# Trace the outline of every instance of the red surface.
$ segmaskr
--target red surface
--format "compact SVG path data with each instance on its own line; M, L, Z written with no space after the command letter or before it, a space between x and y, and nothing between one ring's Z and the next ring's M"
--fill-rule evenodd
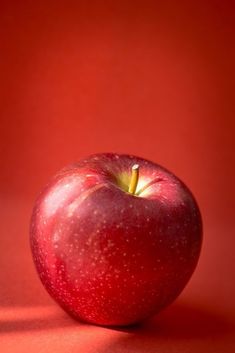
M186 1L174 2L126 1L62 2L3 1L0 5L0 54L1 180L0 309L0 351L5 353L30 351L39 352L157 352L234 352L235 295L234 270L235 223L234 148L235 121L234 116L235 9L232 1ZM50 299L37 278L32 262L28 241L28 223L35 196L51 175L63 166L88 154L105 151L133 153L153 160L167 167L186 182L193 191L201 208L204 221L204 242L200 261L192 280L176 303L151 321L130 330L114 330L77 323L70 318Z

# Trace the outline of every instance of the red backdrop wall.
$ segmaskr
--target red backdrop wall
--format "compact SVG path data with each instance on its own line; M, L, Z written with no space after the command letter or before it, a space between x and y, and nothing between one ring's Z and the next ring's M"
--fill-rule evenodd
M167 346L159 337L162 352L168 351L171 344L187 351L187 347L205 352L213 348L215 344L226 352L232 347L231 320L234 320L234 256L235 160L234 155L235 111L234 107L235 57L235 8L232 1L138 1L38 1L0 1L0 69L1 75L0 98L1 138L1 197L2 201L1 266L2 295L0 305L3 317L4 353L14 348L24 350L24 344L36 344L34 335L38 325L34 322L42 310L44 323L54 320L46 317L57 315L57 321L69 326L68 337L71 350L81 346L86 351L98 351L95 341L93 350L89 350L85 338L82 346L72 345L76 324L70 322L52 302L41 287L33 268L28 243L28 223L33 201L40 189L57 170L69 163L95 152L112 151L136 154L158 162L174 172L189 185L198 200L204 220L204 243L201 259L196 273L182 296L182 302L189 305L191 309L172 307L162 318L170 341ZM114 341L116 349L125 353L123 339L127 350L143 351L138 334L134 334L135 347L122 334L100 331L90 328L86 334L98 335L104 351L108 352ZM59 342L58 328L41 324L49 349L62 349L64 342ZM216 321L221 335L215 330L204 337L194 337L193 332L199 330L204 321L206 331ZM10 332L21 336L21 346L11 346L13 340L8 337ZM155 351L157 344L147 330L144 337L151 337L144 344L151 341L148 352ZM197 324L188 329L180 318L185 316L185 322L193 318ZM184 347L184 343L187 338L181 331L187 331L193 345ZM169 324L180 321L182 330ZM52 343L48 337L56 335ZM115 340L111 341L111 335L115 335ZM80 334L80 340L87 336Z

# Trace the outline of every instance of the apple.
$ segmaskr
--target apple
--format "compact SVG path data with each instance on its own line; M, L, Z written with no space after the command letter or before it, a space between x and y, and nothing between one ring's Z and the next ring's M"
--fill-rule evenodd
M78 320L100 325L127 325L139 322L155 314L168 305L179 295L189 280L198 262L202 240L202 222L199 209L192 194L183 182L166 169L152 162L135 156L110 153L93 155L64 169L53 178L38 197L32 215L30 229L30 240L33 257L40 279L49 293L62 308Z

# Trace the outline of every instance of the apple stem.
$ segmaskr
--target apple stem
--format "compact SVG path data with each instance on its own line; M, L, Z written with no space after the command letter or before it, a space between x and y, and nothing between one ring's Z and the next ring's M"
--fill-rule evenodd
M132 166L132 170L130 182L129 188L128 192L134 195L135 194L138 183L139 175L139 166L140 165L136 164Z

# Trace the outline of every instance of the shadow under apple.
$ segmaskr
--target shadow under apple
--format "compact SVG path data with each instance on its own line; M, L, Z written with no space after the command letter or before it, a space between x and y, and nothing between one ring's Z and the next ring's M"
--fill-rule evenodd
M223 341L224 337L232 332L232 323L218 313L209 310L209 309L197 307L180 302L177 302L159 314L141 324L125 328L114 328L118 331L124 333L108 343L99 353L115 352L116 353L131 353L129 352L141 353L146 352L151 353L162 352L160 353L171 352L178 352L185 351L185 347L188 347L187 352L192 352L192 346L202 352L208 352L209 347L216 347L218 342Z

